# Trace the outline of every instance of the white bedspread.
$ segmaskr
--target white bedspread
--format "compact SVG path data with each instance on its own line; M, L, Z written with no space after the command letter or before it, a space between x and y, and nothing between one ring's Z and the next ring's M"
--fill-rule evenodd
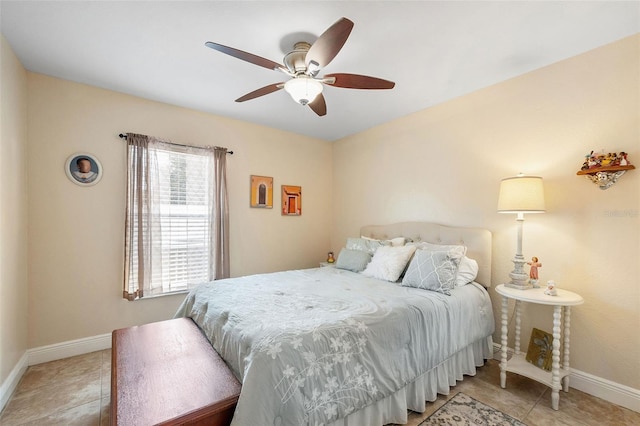
M176 314L193 318L243 384L232 425L318 425L330 423L392 394L468 345L494 333L494 322L490 299L484 288L474 283L457 289L449 296L431 291L402 287L398 284L367 278L359 274L333 268L317 268L219 280L199 286L188 295Z

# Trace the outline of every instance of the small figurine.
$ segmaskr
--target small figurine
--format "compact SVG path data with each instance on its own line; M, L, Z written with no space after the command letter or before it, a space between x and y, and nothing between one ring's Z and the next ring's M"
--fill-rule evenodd
M620 164L620 158L617 153L614 152L612 157L612 161L610 165L613 166L619 166Z
M555 283L553 280L549 280L547 283L547 287L545 291L544 290L544 294L552 296L557 296L557 291L555 287Z
M327 263L334 263L335 261L334 257L334 253L332 252L328 252Z
M585 170L589 169L589 160L591 156L593 153L593 151L591 151L591 153L585 155L585 160L582 165L581 170Z
M608 153L601 161L601 166L605 167L610 166L614 158L612 153Z
M627 155L629 155L625 152L620 152L620 160L619 165L622 166L626 166L630 164L627 158Z
M542 267L542 264L540 263L538 258L534 256L531 262L527 262L527 264L531 266L529 275L530 281L530 282L534 288L540 288L537 284L539 278L538 273L538 268Z

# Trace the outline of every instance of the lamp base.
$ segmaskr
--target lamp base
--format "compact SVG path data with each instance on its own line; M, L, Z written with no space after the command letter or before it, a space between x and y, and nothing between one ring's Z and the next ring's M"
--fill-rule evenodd
M529 289L533 287L529 280L528 274L524 271L523 267L526 262L523 256L517 252L513 260L514 266L514 270L510 272L509 277L510 275L511 281L505 284L505 288L506 287L523 290Z

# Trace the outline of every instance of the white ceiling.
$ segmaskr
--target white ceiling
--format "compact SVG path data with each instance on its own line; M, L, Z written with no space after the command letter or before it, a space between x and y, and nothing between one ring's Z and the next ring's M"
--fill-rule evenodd
M640 32L640 2L632 1L279 1L0 1L0 29L27 70L180 106L251 122L332 141L539 68L636 33ZM339 72L370 75L397 82L393 90L371 91L324 87L328 115L321 117L294 102L283 90L240 104L233 100L267 84L285 81L286 76L206 48L203 43L210 40L280 62L295 40L312 41L343 15L356 24L341 52L320 74Z

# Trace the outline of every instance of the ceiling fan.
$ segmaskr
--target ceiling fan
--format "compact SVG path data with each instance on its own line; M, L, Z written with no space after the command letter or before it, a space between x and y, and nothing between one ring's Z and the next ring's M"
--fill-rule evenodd
M337 21L330 27L312 44L303 41L295 43L292 51L286 54L283 60L284 65L244 51L212 42L204 43L207 47L262 67L282 72L292 78L284 82L271 84L251 92L237 99L236 102L242 102L266 95L282 89L289 93L294 100L302 105L307 105L319 116L326 116L326 103L322 93L324 84L335 87L357 89L390 89L396 86L394 82L378 78L363 75L342 73L329 74L319 77L320 70L330 63L339 52L345 43L354 25L352 21L343 17Z

